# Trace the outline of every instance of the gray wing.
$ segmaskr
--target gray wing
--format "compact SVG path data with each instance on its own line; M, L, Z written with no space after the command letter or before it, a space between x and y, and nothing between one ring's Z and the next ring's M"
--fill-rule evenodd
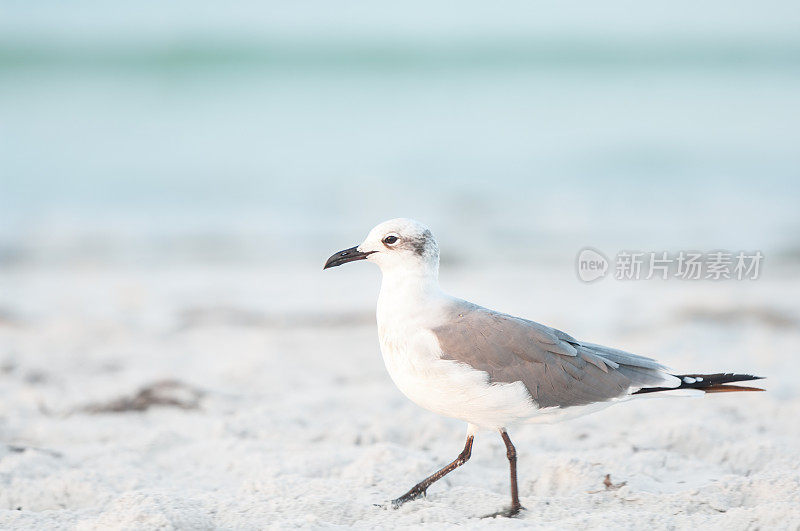
M615 349L578 341L561 331L527 320L500 313L463 301L456 301L443 324L432 330L439 342L443 358L467 364L473 368L488 373L491 382L502 383L522 382L539 407L569 407L605 401L625 395L638 388L658 386L673 387L679 384L679 380L666 372L666 368L651 359Z

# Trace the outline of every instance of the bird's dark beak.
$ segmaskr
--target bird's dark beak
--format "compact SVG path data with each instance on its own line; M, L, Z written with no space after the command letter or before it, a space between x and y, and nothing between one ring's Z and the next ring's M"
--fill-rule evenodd
M357 250L357 246L340 251L331 256L326 262L323 269L334 267L350 262L364 259L375 251L362 252Z

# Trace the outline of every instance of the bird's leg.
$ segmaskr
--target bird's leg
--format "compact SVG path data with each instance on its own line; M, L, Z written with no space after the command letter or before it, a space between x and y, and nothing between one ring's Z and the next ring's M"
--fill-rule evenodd
M519 501L518 492L516 466L516 450L505 429L501 429L500 433L507 450L507 457L509 462L510 470L511 498L511 505L508 509L485 516L490 518L499 516L510 517L515 516L523 509Z
M518 495L517 472L517 457L516 450L506 431L502 429L501 435L507 450L507 457L509 462L510 470L511 498L512 498L508 516L512 516L520 512L521 506Z
M403 495L392 501L392 507L396 509L406 502L417 499L426 495L427 488L436 481L440 479L450 472L467 462L470 458L474 436L469 434L464 448L457 458L449 464L420 482Z

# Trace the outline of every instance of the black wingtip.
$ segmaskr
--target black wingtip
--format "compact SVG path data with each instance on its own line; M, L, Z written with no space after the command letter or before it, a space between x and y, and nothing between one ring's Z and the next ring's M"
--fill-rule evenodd
M674 375L687 384L694 384L699 388L706 386L716 385L744 381L748 381L764 379L764 377L748 374L726 373L718 373L714 374L696 374ZM693 378L696 382L690 382Z
M670 388L666 387L648 388L643 388L631 394L640 394L683 389L694 389L701 390L708 393L717 392L748 391L763 391L763 389L750 387L727 385L732 383L765 379L764 377L747 374L725 373L718 373L714 374L693 374L673 375L681 380L680 386Z

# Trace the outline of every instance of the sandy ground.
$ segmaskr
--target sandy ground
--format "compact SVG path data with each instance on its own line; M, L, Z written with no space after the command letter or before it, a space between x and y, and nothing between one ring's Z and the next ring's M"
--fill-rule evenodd
M651 355L680 371L750 371L767 376L768 393L725 394L693 399L638 400L560 425L519 427L510 431L519 453L520 496L526 509L518 519L479 519L508 504L507 466L500 437L490 432L477 437L471 462L430 489L428 497L393 511L378 507L456 456L463 446L464 425L419 409L395 390L382 364L372 315L379 273L364 263L322 273L316 266L292 270L242 269L131 271L84 268L72 271L4 271L0 278L0 529L253 529L295 527L509 527L637 529L800 529L800 310L800 282L789 277L746 282L620 282L609 279L590 286L577 282L572 271L470 270L442 271L443 287L465 298L562 328L577 337Z

